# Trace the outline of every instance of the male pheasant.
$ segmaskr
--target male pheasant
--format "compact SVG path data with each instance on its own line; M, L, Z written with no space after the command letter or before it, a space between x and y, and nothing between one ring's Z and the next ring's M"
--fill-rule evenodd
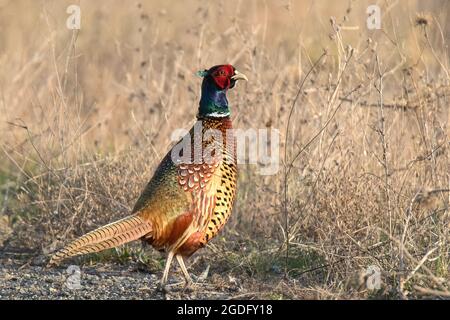
M247 80L246 76L240 73L232 65L219 65L198 73L203 79L201 96L196 124L184 138L167 153L139 198L130 216L99 228L77 239L53 255L48 265L56 265L66 258L78 255L97 252L139 239L148 243L158 250L167 252L167 260L161 282L162 287L166 284L173 256L177 259L187 283L192 283L191 278L185 266L183 258L191 255L213 238L224 225L229 218L236 193L236 184L237 174L235 138L232 132L232 123L226 94L228 89L233 88L238 80ZM193 146L192 150L185 152L188 146ZM202 128L199 133L196 128Z

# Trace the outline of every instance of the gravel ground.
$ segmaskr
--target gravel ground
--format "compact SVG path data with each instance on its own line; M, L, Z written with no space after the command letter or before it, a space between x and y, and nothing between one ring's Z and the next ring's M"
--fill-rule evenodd
M94 266L81 266L78 276L76 270L68 270L68 265L56 268L45 268L40 258L26 260L0 256L0 299L170 299L226 299L244 296L242 286L235 282L226 281L219 275L214 275L202 283L198 283L191 289L185 289L179 272L172 273L168 292L163 293L157 287L161 274L137 269L135 265L98 264ZM80 283L79 289L72 284ZM76 281L79 274L80 282Z

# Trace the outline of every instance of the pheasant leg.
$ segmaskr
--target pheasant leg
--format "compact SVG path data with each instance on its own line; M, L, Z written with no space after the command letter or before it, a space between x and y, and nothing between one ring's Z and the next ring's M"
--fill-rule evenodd
M164 288L168 280L168 276L171 264L174 256L174 252L170 251L167 258L165 267L163 275L161 281L161 287Z
M190 276L184 263L183 257L182 256L178 254L179 255L176 255L177 260L180 266L186 281L186 286L188 286L192 284L193 282L191 276Z

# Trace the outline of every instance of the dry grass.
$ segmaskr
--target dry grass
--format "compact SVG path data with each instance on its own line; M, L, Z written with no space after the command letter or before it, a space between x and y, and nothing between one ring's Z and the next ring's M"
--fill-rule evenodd
M0 1L0 186L0 209L15 232L8 242L9 248L28 247L46 253L88 230L127 214L163 154L168 150L172 129L190 126L195 118L200 82L193 72L218 63L231 62L250 77L250 82L229 93L236 128L277 128L281 131L280 172L274 176L259 176L254 165L241 165L238 197L233 216L220 236L192 262L193 268L211 263L213 273L249 275L249 282L267 298L388 298L449 297L450 176L449 131L450 80L449 75L450 7L447 1L379 1L383 13L382 30L367 31L365 9L371 2L273 1L204 2L189 0L175 6L164 1L144 1L128 4L118 1L91 2L81 0L82 24L80 32L65 29L66 9L70 1ZM374 264L382 270L383 286L378 292L365 289L365 269ZM269 288L257 285L263 279L277 284Z

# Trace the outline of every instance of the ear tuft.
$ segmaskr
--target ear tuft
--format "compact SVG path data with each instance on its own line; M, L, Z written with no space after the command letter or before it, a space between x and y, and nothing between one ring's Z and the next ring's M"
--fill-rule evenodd
M196 71L196 75L200 77L204 77L207 76L208 72L208 70L201 70L197 72Z

